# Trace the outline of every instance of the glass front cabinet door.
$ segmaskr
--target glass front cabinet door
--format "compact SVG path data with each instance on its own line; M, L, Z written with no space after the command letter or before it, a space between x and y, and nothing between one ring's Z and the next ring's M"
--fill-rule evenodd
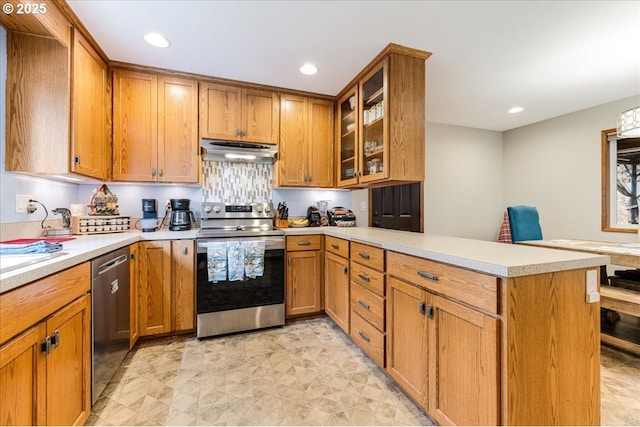
M347 186L357 184L358 180L358 140L357 135L359 130L358 125L359 121L357 87L354 88L341 97L338 102L338 112L337 117L339 121L338 126L337 144L338 170L338 186Z
M387 60L385 59L359 82L361 97L360 121L361 125L359 148L359 171L361 171L360 182L364 183L385 178L388 174L388 150L387 133L388 122L386 112L388 106L387 102L386 67Z

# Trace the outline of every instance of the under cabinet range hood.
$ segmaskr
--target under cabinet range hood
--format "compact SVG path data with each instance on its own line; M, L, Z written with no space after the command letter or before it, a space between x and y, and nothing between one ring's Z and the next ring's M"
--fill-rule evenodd
M273 164L276 160L277 150L277 146L273 145L219 140L203 139L201 141L202 160L206 160L222 162L259 163Z

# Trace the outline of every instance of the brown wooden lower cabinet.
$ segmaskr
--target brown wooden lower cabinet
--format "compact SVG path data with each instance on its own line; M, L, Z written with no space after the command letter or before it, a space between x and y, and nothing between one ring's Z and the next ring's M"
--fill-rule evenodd
M387 280L387 365L386 370L390 377L394 379L410 397L425 410L428 404L427 396L428 378L428 341L426 307L427 301L427 294L424 290L391 277Z
M349 289L350 285L349 278L349 260L332 253L327 252L325 255L325 312L344 332L348 334L350 329L350 294Z
M91 347L91 304L89 295L85 295L72 302L49 317L7 343L0 348L0 425L83 425L90 415L90 389L91 371L90 367Z
M496 425L500 422L499 403L499 396L498 320L470 308L435 295L430 295L430 308L427 322L429 353L429 373L428 412L436 422L442 425Z
M140 323L140 336L145 336L192 330L195 326L195 240L161 240L139 242L139 273Z
M285 298L285 310L286 316L293 316L320 313L324 309L323 298L323 274L323 240L321 235L305 235L301 236L287 236L286 251L286 275Z

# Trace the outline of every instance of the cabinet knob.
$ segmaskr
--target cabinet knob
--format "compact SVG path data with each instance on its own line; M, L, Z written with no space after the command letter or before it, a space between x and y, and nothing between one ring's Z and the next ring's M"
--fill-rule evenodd
M242 135L243 137L246 136L247 133L246 130L242 130Z
M236 129L236 133L235 131L236 136L241 136L241 131L240 129Z
M433 308L431 304L428 304L427 307L427 317L430 319L434 318L433 317Z
M187 255L188 253L188 249L187 247L183 247L182 249L182 253L183 255Z
M343 274L348 274L348 269L345 265L343 272Z
M156 171L154 167L153 169L152 167L151 172L152 177L155 177Z
M74 160L76 164L78 164L79 165L81 161L81 157L80 156L76 156Z
M163 169L159 169L158 173L159 177L162 177L163 175Z

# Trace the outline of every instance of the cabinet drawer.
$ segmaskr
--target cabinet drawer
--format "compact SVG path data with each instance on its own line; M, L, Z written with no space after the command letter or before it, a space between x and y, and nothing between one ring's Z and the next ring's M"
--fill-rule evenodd
M15 336L89 291L91 285L90 264L87 262L76 266L25 285L0 295L0 321L2 325L0 329L0 345Z
M382 273L352 261L350 266L351 268L351 281L356 283L366 289L378 295L383 296L385 295L385 288L384 273Z
M325 248L327 252L331 252L344 258L349 258L349 241L347 240L337 238L330 236L325 236Z
M354 283L351 284L351 309L374 326L381 331L385 331L385 299L361 287Z
M298 236L287 236L286 242L286 250L289 251L314 250L321 250L321 235L300 235Z
M350 258L354 261L380 271L384 271L384 249L373 247L368 245L352 242L351 245Z
M351 326L351 336L355 343L380 367L384 370L385 339L385 335L366 321L359 315L352 311Z
M392 252L388 252L388 274L408 281L451 298L461 301L491 313L498 313L498 300L497 296L498 278L488 275L412 256Z

